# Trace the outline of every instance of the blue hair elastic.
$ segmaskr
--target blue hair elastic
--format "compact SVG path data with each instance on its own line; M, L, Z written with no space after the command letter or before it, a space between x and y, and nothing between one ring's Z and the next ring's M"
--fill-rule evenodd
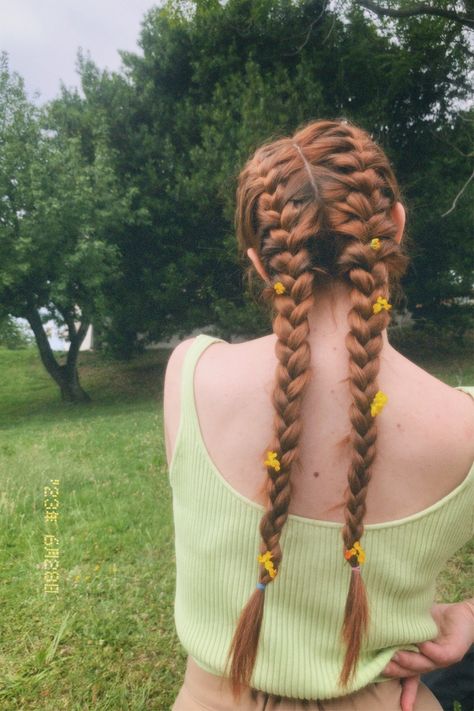
M264 590L266 586L266 584L264 583L258 582L256 586L258 588Z

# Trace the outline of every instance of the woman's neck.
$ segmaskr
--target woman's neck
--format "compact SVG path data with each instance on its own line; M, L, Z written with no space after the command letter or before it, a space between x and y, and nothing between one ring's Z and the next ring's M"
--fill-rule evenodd
M308 319L310 327L310 333L308 338L312 352L328 354L335 351L341 351L347 355L345 340L349 329L348 314L352 306L350 294L351 287L342 283L334 283L330 286L318 290L316 294L314 304L308 315ZM383 341L382 349L385 355L393 349L388 340L387 330L385 328L381 333Z

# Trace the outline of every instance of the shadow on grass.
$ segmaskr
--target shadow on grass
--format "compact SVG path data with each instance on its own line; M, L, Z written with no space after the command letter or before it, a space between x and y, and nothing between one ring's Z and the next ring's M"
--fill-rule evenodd
M0 425L1 429L12 427L27 420L47 422L56 420L63 416L69 419L89 419L108 409L112 411L120 404L129 405L135 409L153 400L161 402L163 390L164 374L170 351L163 349L151 350L129 361L120 361L105 357L99 353L81 352L79 359L79 375L82 386L93 400L87 403L70 403L61 401L59 389L44 368L35 348L14 351L0 349Z

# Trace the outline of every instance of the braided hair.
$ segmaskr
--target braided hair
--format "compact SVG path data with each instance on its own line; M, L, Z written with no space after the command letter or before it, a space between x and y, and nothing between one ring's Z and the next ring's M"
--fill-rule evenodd
M368 600L354 548L362 538L370 473L376 450L377 426L370 407L378 390L379 355L383 344L382 333L391 318L386 308L374 313L373 305L378 297L388 298L390 290L396 291L410 261L394 238L398 229L389 211L401 197L399 188L386 154L364 130L345 119L313 121L302 126L292 138L280 137L260 145L239 174L235 223L239 245L243 254L252 246L260 257L270 279L261 295L271 309L277 363L272 401L274 407L273 436L266 450L278 455L278 468L267 460L267 478L263 489L269 503L260 523L261 549L259 582L240 615L227 656L226 668L236 699L249 684L255 662L264 609L265 586L274 582L284 558L280 540L291 500L291 471L299 462L298 442L302 431L301 409L304 395L312 374L308 316L316 297L315 287L340 280L350 286L351 309L348 314L349 329L345 341L349 357L349 387L352 401L349 408L351 457L345 500L341 552L352 567L341 633L346 652L338 683L345 689L355 671L361 646L369 624ZM375 236L379 249L372 249ZM278 281L280 292L272 286Z

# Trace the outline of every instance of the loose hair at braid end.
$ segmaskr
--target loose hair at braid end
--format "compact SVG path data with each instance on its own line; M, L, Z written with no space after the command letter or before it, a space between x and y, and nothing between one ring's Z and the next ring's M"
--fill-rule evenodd
M342 638L346 647L346 652L342 670L339 679L339 683L341 687L346 688L350 678L355 672L360 652L362 640L367 633L369 621L369 614L367 594L360 571L354 568L351 572L350 584L346 601L342 631Z
M229 675L231 682L231 688L234 698L238 702L244 689L249 686L250 679L255 662L263 617L265 591L256 587L240 616L227 656L224 674ZM232 656L232 662L229 671L229 663Z

